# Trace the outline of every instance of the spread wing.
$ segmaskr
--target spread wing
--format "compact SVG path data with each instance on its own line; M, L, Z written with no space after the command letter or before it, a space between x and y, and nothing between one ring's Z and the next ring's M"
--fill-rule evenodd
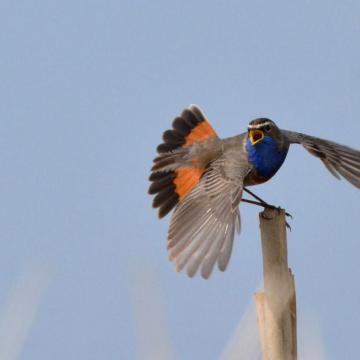
M297 143L303 145L305 149L313 155L319 158L330 172L339 180L342 176L352 184L358 188L360 188L360 152L344 145L341 145L334 142L303 134L289 131L282 131L291 143Z
M249 170L249 166L245 161L241 161L237 153L228 154L222 156L210 164L196 187L177 206L172 216L168 236L168 247L170 260L174 261L178 272L187 267L187 274L192 278L201 267L201 275L205 278L209 277L216 262L220 270L224 271L228 264L232 248L235 229L240 233L240 222L239 205L243 190L243 180Z

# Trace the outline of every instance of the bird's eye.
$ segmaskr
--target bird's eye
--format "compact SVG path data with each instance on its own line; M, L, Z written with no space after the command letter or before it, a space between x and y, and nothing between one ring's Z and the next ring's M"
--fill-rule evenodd
M264 130L267 132L270 132L271 130L271 126L268 124L264 126Z

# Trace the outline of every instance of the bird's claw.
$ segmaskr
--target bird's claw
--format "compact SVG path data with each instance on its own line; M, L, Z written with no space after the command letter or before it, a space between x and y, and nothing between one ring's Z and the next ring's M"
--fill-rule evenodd
M279 213L284 210L279 206L277 206L271 205L264 201L260 198L256 196L252 193L247 190L251 195L255 197L258 201L251 200L242 198L241 201L259 206L263 207L264 209L268 208L269 209L277 210ZM293 219L292 215L290 213L286 212L285 211L285 216L290 218ZM285 221L285 224L287 228L291 231L291 227L287 221ZM262 215L263 216L264 216L263 212Z
M279 206L275 207L277 206L266 204L268 205L264 207L267 208L268 208L276 210L279 212L284 209ZM285 222L286 228L287 228L291 231L292 229L288 222L286 220ZM289 219L293 219L293 217L290 213L286 212L285 211L285 216L291 218Z
M269 205L271 204L267 204L263 207L272 209L277 210L280 212L281 210L285 210L279 206ZM293 217L290 213L286 212L285 213L286 216L291 218L292 220L293 218Z
M286 220L285 222L286 228L289 229L290 233L292 230L292 229L288 222Z

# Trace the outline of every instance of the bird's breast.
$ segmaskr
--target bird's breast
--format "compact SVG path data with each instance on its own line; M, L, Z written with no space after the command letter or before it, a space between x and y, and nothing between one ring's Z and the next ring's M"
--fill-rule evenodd
M269 137L265 137L261 142L255 145L251 144L250 140L247 140L247 144L246 146L248 154L248 160L250 164L254 167L245 180L245 185L253 185L262 183L270 179L276 173L283 163L286 157L288 150L288 146L284 149L280 149L277 143L273 139Z

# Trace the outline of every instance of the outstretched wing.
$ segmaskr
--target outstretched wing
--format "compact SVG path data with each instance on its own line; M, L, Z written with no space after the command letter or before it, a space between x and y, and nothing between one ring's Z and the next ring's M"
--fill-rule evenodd
M344 145L341 145L334 142L307 135L300 133L282 130L284 134L291 143L297 143L303 145L306 150L321 160L329 171L338 179L343 177L359 189L360 187L360 152Z
M236 154L226 153L212 163L202 177L199 183L188 195L184 200L177 205L172 217L168 235L168 247L170 260L174 261L178 272L187 267L187 274L192 278L201 267L201 275L205 278L209 277L216 262L220 270L224 271L228 264L232 248L235 229L240 233L240 223L239 204L242 196L243 186L243 180L249 170L249 165Z

